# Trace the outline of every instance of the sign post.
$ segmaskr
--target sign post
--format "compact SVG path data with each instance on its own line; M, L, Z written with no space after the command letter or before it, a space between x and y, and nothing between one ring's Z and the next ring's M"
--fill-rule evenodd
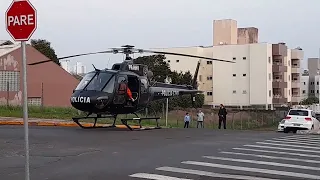
M30 180L29 169L29 142L28 133L29 135L28 128L28 117L27 94L27 84L26 51L26 41L28 41L37 28L37 14L36 10L32 4L27 0L13 0L5 14L6 19L5 24L6 22L6 30L15 41L21 41L22 59L23 85L23 114L25 138L25 180Z

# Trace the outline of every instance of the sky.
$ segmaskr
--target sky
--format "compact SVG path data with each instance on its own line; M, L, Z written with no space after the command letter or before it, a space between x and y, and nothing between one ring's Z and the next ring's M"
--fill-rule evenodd
M45 39L49 41L59 57L74 54L105 50L127 44L146 49L153 48L178 47L185 46L212 45L213 19L236 19L239 27L257 27L259 31L259 42L265 42L272 43L285 42L289 48L301 47L305 52L304 62L308 57L319 57L320 39L320 0L314 0L190 0L67 0L30 0L37 10L38 20L38 26L31 39ZM69 59L72 64L79 61L86 65L88 70L92 70L92 63L98 68L110 68L112 64L123 60L123 55L96 55ZM5 24L5 11L13 0L0 0L0 11L3 15L0 24L0 39L12 39L6 31ZM302 64L306 68L306 61Z

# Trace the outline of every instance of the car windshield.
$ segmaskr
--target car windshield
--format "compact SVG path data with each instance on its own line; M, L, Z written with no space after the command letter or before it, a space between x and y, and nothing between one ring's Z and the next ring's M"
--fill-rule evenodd
M113 73L104 72L96 73L92 72L94 73L89 73L85 75L77 87L76 90L83 90L86 86L86 90L94 90L101 91L104 86L109 80L112 77Z
M308 111L304 110L290 110L289 113L289 115L302 116L308 116Z

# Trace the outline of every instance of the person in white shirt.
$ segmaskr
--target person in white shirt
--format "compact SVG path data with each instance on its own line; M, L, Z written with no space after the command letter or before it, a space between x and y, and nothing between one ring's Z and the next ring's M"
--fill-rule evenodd
M184 118L184 123L185 121L184 128L189 128L190 118L189 112L188 114L187 112Z
M199 123L201 127L204 128L204 123L203 125L204 119L204 114L200 109L197 115L197 128L199 128Z

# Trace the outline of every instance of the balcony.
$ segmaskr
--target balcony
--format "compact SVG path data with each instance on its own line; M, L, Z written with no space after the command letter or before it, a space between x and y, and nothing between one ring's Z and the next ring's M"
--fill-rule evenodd
M291 59L298 59L302 60L304 55L304 52L302 50L296 49L292 49L291 52Z
M287 56L287 47L284 43L281 43L277 44L273 44L272 47L272 54L275 56Z
M300 73L300 67L296 66L292 66L291 68L291 72L294 73Z
M279 88L284 89L282 88L287 88L287 82L283 81L285 80L279 79L274 79L272 83L272 87L275 88Z
M298 80L292 80L291 87L294 88L300 89L300 81Z
M281 63L273 63L272 67L272 71L275 72L287 72L287 66L285 66Z
M278 95L274 95L273 98L273 103L276 104L283 104L287 103L288 99L287 101L287 98L283 98L285 97Z

